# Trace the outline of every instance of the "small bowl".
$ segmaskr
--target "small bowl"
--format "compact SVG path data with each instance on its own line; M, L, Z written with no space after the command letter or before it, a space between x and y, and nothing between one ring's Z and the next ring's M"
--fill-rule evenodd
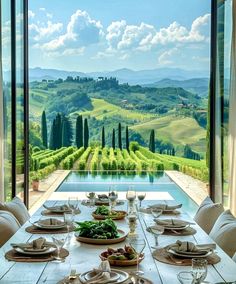
M136 258L131 260L114 260L103 256L103 252L102 254L101 252L100 259L104 261L105 260L109 260L107 261L111 264L109 265L116 266L132 266L137 265L137 260ZM139 258L139 264L144 258L144 254L141 254Z

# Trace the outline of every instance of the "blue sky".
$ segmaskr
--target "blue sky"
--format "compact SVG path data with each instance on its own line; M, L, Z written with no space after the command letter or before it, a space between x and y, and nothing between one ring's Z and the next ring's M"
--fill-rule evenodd
M189 69L209 70L209 42L210 20L210 0L99 0L46 0L33 0L29 2L30 58L30 67L36 67L51 68L89 72L94 71L114 70L121 68L129 68L134 70L151 69L163 67L177 67Z

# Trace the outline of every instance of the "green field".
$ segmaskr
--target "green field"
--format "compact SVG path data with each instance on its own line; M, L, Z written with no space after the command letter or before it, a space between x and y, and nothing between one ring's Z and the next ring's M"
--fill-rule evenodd
M144 137L148 138L152 129L155 129L156 138L158 139L160 138L166 141L170 141L176 145L182 145L189 144L195 150L201 152L205 149L205 143L206 131L201 127L198 124L193 118L187 117L178 117L173 115L164 116L147 122L136 125L130 128L138 132Z

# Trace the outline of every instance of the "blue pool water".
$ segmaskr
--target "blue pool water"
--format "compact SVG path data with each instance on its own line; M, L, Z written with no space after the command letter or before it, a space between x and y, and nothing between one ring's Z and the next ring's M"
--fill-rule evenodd
M71 171L69 174L58 188L57 191L60 192L85 192L92 191L96 192L103 191L108 191L110 185L116 185L116 189L119 191L128 191L129 186L133 186L136 191L155 192L166 192L178 203L183 203L183 210L187 212L191 215L194 215L198 207L196 203L177 185L170 179L168 175L163 172L156 173L134 174L124 174L118 173L108 174L98 173L100 174L95 174L87 172L83 172Z

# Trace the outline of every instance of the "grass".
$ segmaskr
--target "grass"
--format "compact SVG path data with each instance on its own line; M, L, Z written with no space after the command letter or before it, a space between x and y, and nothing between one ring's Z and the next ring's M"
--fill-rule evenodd
M156 118L156 115L146 113L142 113L130 110L127 110L113 104L109 103L102 99L98 99L94 98L90 100L92 100L93 110L89 111L80 112L83 116L87 116L94 117L99 120L103 120L105 116L106 117L118 115L125 118L134 120L138 120L139 122L143 122L151 119Z
M133 126L132 129L140 133L144 138L148 139L151 130L155 128L156 139L162 139L166 141L169 141L176 145L183 145L188 144L192 146L194 150L199 150L203 151L205 144L206 131L201 127L198 124L193 118L187 117L177 117L173 115L168 115L168 116L157 118L150 121Z

